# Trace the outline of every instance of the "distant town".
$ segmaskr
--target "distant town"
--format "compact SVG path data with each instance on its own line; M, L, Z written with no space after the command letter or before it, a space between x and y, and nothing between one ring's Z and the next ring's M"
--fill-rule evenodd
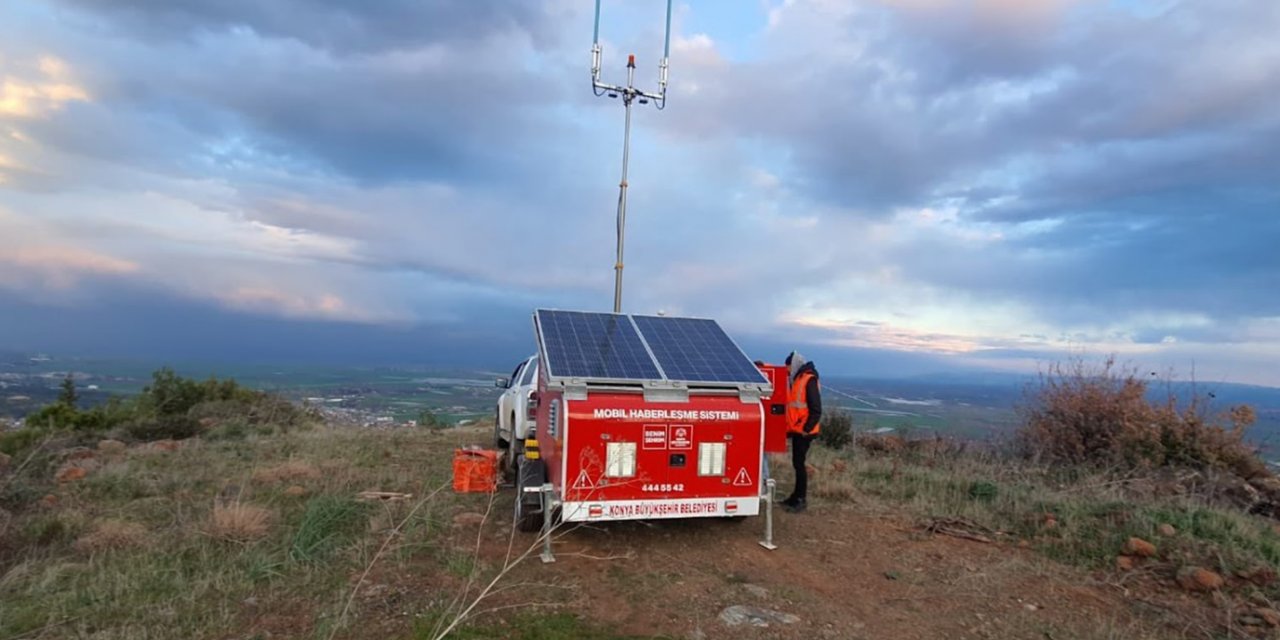
M498 391L492 381L501 374L493 372L363 368L216 366L187 365L175 367L181 374L197 378L233 378L248 386L278 393L315 410L331 423L369 427L417 426L426 419L448 426L464 426L491 416ZM55 400L64 379L70 375L76 383L81 402L88 406L106 402L109 397L135 394L149 383L153 367L136 362L61 358L40 354L8 354L0 354L0 416L20 427L26 415Z
M429 424L438 428L491 422L500 390L493 381L510 374L498 371L415 367L342 367L204 364L174 364L175 371L191 378L232 378L249 387L273 392L314 409L331 424L375 428L396 428ZM911 378L853 379L824 374L827 409L850 411L856 431L944 436L977 441L1002 441L1017 423L1016 409L1034 377L966 377L949 374ZM108 401L109 397L134 395L149 383L153 372L165 363L62 357L48 354L0 352L0 418L14 427L21 426L26 415L55 400L65 376L71 375L85 407ZM1258 419L1248 435L1271 459L1280 458L1280 389L1229 384L1180 383L1158 391L1188 398L1192 392L1207 396L1218 409L1240 403L1256 407Z

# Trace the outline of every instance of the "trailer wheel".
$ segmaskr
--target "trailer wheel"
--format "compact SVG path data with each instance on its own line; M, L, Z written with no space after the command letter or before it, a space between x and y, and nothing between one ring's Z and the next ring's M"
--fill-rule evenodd
M540 487L546 480L545 464L540 460L530 460L522 458L517 458L516 483L516 495L514 511L514 520L518 529L523 532L533 532L542 529L544 515L542 511L540 497L538 493L525 493L525 487Z

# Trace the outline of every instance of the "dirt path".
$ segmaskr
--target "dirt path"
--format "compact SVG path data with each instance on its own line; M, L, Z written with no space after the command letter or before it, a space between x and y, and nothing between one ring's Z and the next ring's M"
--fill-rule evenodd
M855 491L849 500L817 500L806 514L775 513L777 551L761 549L762 517L733 522L710 520L605 523L563 531L556 545L557 563L543 565L534 554L502 581L508 590L479 609L521 606L474 620L487 628L531 610L523 605L544 604L579 616L590 625L618 635L745 640L759 638L919 639L950 638L1123 639L1203 637L1202 630L1168 627L1170 617L1140 604L1098 576L1051 561L1011 541L988 544L922 532L900 509ZM470 557L479 538L482 574L502 565L508 551L512 490L506 489L492 503L492 516L481 525L453 518L461 512L477 518L487 507L487 496L475 494L454 496L435 557L377 567L356 602L356 620L340 637L407 637L414 613L446 605L462 581L439 557ZM799 617L798 622L760 627L726 625L719 617L726 608L738 605L770 609ZM534 541L533 534L516 534L516 552ZM1206 604L1186 599L1187 608Z
M919 533L908 522L867 514L854 505L813 509L804 515L778 514L777 551L768 552L758 545L762 521L672 521L653 523L616 523L575 529L556 544L557 562L546 566L532 558L512 575L511 581L557 585L545 595L588 620L618 634L719 638L1143 638L1119 593L1094 582L1080 572L1057 566L1013 545L987 544ZM718 619L720 612L734 604L761 607L798 616L800 621L790 624L773 623L768 628L730 627ZM503 519L486 523L484 560L499 564L506 550ZM1153 631L1149 637L1170 637Z

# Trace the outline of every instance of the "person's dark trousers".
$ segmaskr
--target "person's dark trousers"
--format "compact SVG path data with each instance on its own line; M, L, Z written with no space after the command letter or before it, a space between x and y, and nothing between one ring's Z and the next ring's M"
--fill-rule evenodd
M806 458L812 441L812 437L796 433L790 434L793 467L795 475L795 486L791 495L785 502L792 504L807 501L807 479Z

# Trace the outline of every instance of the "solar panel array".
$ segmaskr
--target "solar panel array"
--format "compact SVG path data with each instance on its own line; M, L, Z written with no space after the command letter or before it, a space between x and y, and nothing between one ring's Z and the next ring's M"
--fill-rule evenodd
M668 379L701 382L759 382L763 380L761 373L714 320L689 318L646 316L636 315L634 320Z
M765 378L714 320L567 311L537 310L536 316L542 350L549 375L553 377L586 378L617 380L663 380L722 384L767 383Z
M662 377L627 315L539 310L538 315L542 341L547 359L548 372L554 377L567 377L652 380Z

